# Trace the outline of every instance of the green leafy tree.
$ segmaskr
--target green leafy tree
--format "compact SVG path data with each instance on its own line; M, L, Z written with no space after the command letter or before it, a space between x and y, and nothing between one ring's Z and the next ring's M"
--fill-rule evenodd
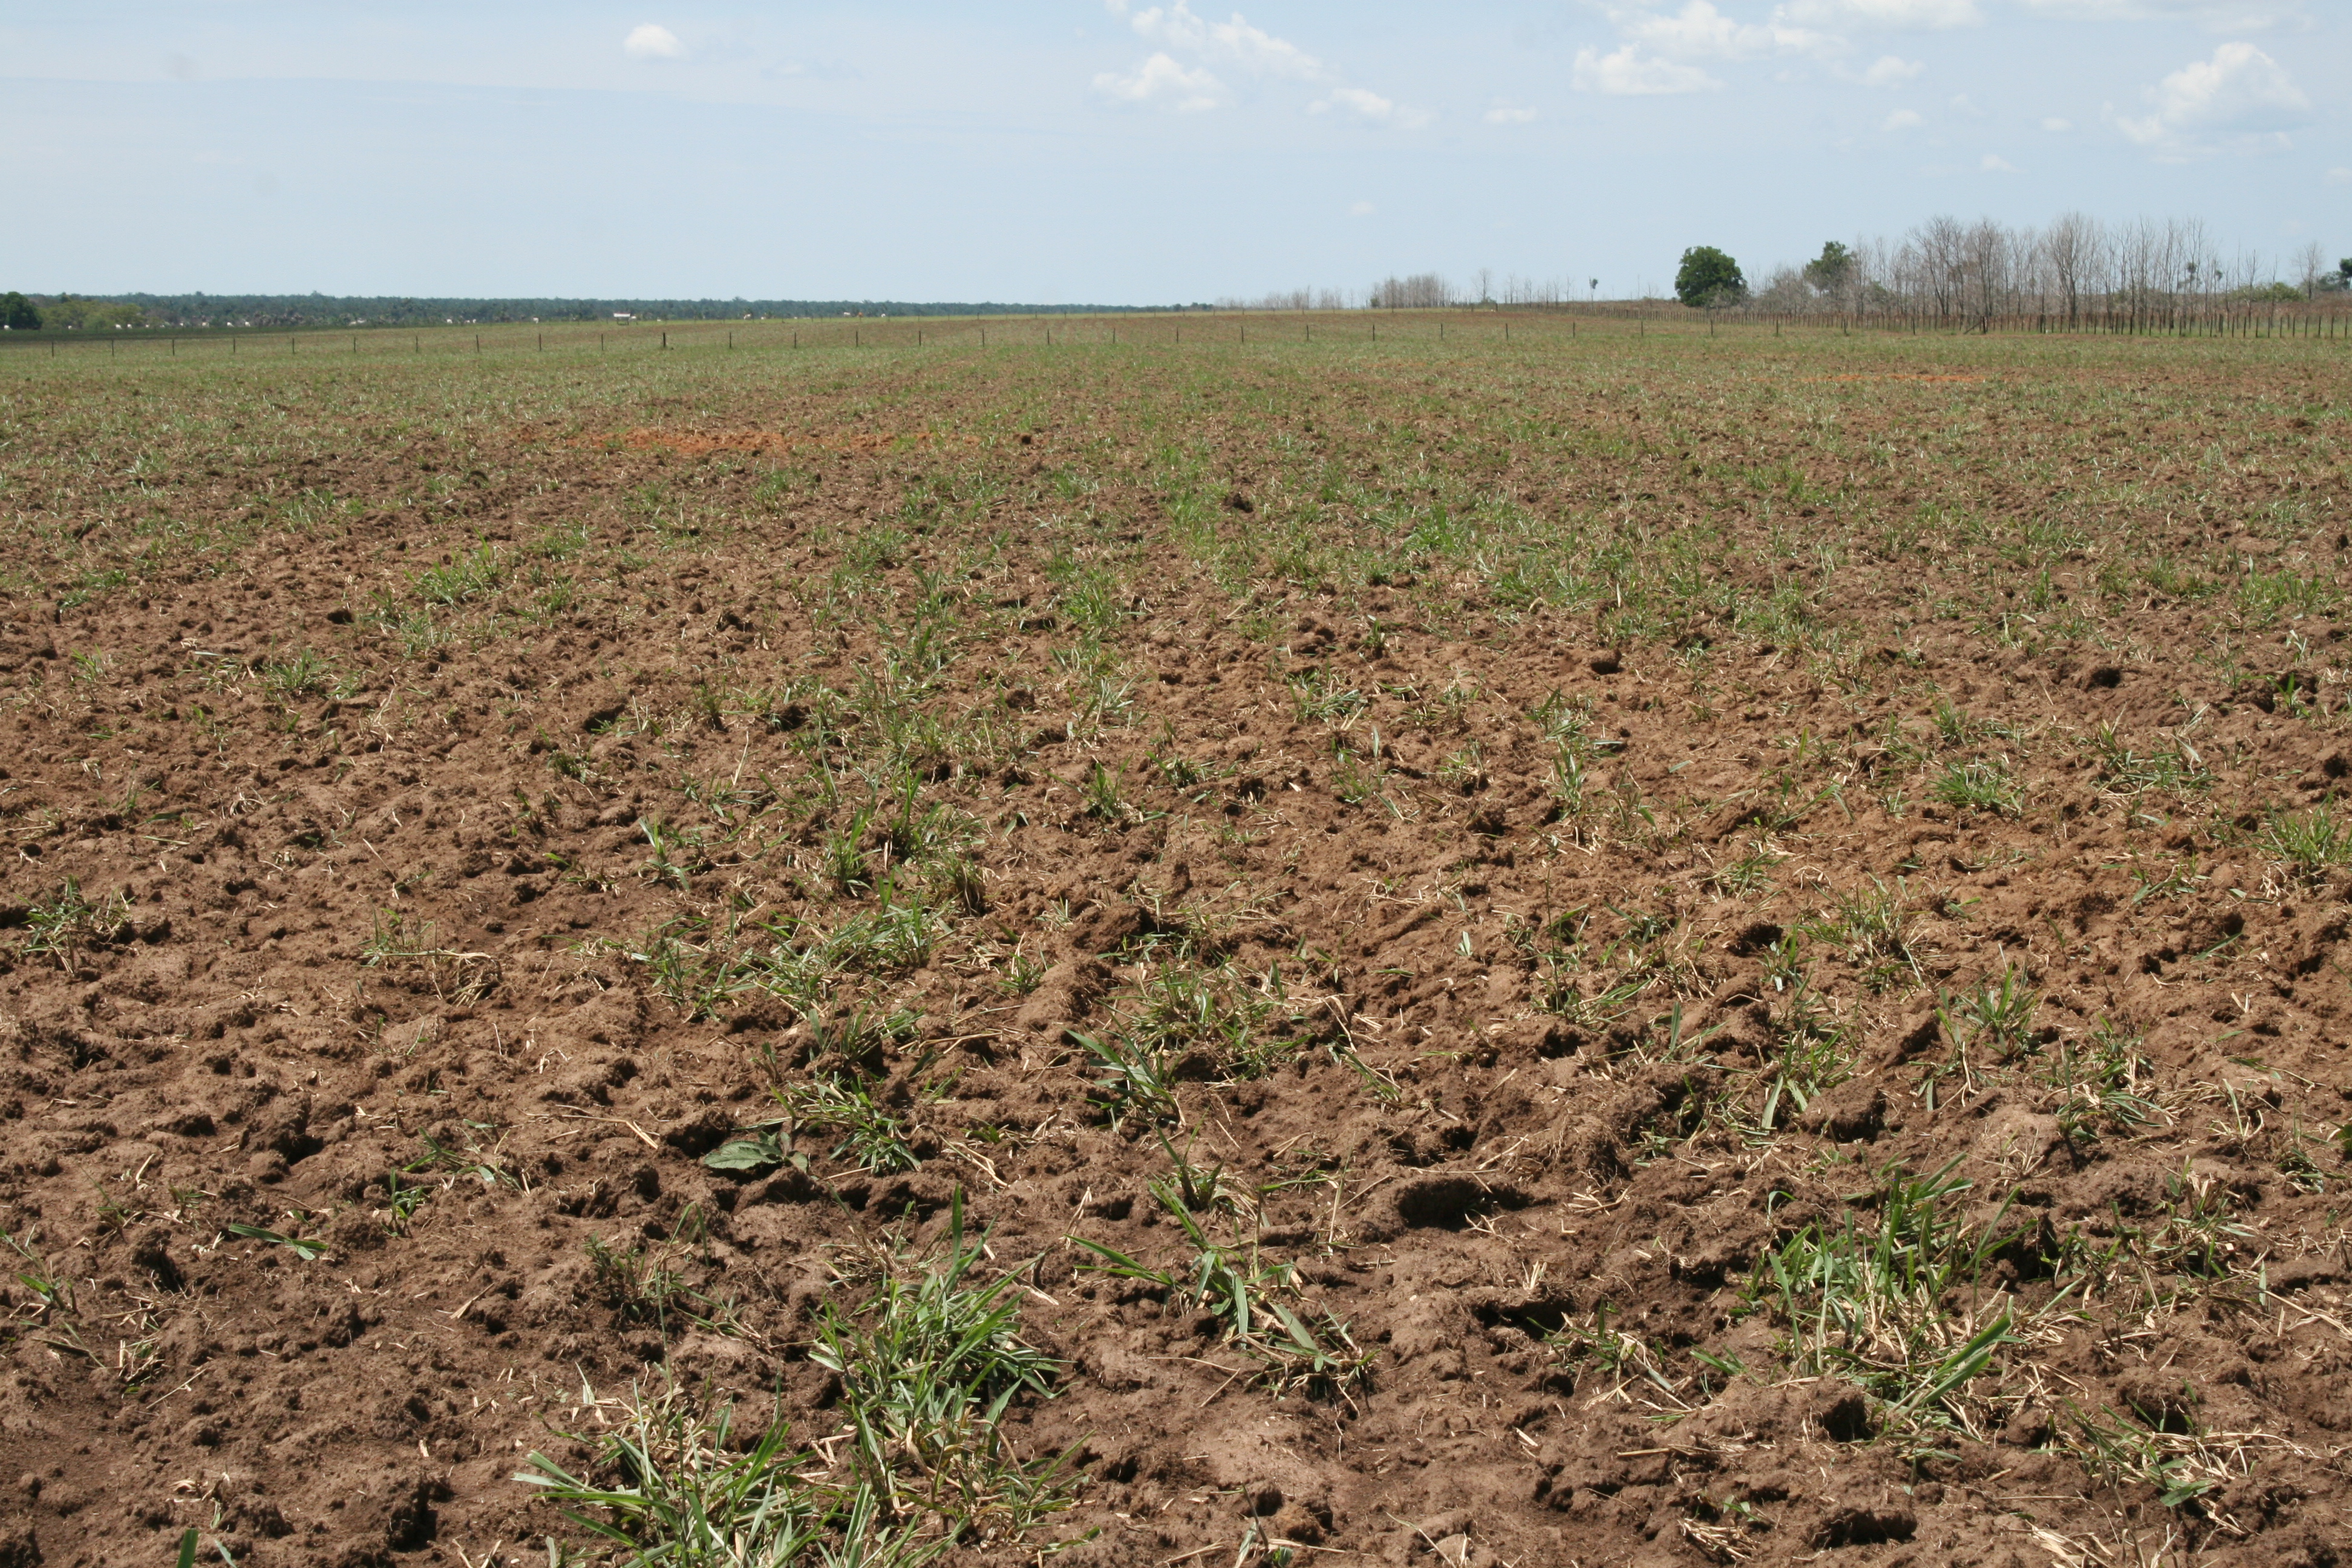
M1802 274L1806 281L1821 293L1836 293L1842 290L1852 276L1856 262L1850 249L1840 242L1831 241L1825 243L1819 257L1805 265Z
M95 331L136 323L142 320L145 312L137 305L60 293L39 310L40 324L50 330Z
M22 331L38 330L42 323L40 312L20 291L11 290L0 295L0 326L8 330Z
M2342 292L2352 289L2352 257L2340 259L2336 271L2330 273L2323 273L2318 277L2317 287L2321 292Z
M1738 263L1730 255L1715 247L1694 247L1684 252L1675 284L1677 298L1684 305L1695 308L1712 308L1735 302L1746 294L1747 285Z

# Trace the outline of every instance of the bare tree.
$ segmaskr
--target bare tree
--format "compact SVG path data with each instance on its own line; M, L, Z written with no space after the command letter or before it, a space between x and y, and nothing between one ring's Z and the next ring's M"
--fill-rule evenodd
M2295 254L2293 263L2297 286L2302 289L2307 300L2315 300L2321 290L2321 280L2328 271L2324 249L2316 239L2305 243Z
M1444 306L1453 302L1453 289L1440 275L1424 273L1404 278L1391 277L1374 287L1371 292L1371 303L1381 308L1398 309L1423 309Z
M1937 215L1896 237L1867 237L1853 240L1835 287L1824 289L1791 268L1769 268L1740 310L1776 315L1836 315L1856 324L1926 325L1988 332L2004 322L2025 322L2055 331L2242 330L2250 308L2283 300L2282 273L2307 302L2339 301L2352 286L2352 261L2331 268L2319 244L2306 243L2290 258L2244 249L2225 255L2201 220L2143 218L2117 226L2070 210L2041 230ZM1326 289L1282 289L1255 300L1221 300L1221 308L1274 310L1438 308L1469 301L1522 307L1597 299L1598 279L1536 279L1480 268L1467 294L1435 272L1388 277L1361 293ZM1652 286L1639 282L1628 298L1646 298Z
M2090 285L2096 257L2104 247L2104 231L2097 220L2077 211L2061 215L2042 235L2042 256L2047 263L2060 313L2070 326L2080 321L2084 291Z

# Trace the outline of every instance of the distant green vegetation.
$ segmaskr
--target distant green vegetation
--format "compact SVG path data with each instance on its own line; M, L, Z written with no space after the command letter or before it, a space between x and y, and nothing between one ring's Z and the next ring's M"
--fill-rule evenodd
M1138 310L1206 308L1180 305L1148 307L890 300L565 299L497 299L291 295L125 294L113 300L10 292L0 296L0 324L16 331L107 328L121 325L265 328L331 328L359 325L414 327L482 323L629 320L677 321L734 321L747 318L885 317L1114 314Z
M103 330L123 325L146 323L147 312L137 305L60 294L57 296L28 296L12 289L0 296L0 327L11 331Z

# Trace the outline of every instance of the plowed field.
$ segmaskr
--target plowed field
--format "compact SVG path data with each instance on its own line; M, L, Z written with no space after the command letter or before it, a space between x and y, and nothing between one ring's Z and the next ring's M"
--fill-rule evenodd
M211 1562L268 1565L618 1562L712 1524L740 1545L676 1563L1446 1563L2330 1564L2351 1539L2351 936L2346 368L2340 343L1561 332L1385 322L1379 342L971 344L319 358L0 360L0 1565Z

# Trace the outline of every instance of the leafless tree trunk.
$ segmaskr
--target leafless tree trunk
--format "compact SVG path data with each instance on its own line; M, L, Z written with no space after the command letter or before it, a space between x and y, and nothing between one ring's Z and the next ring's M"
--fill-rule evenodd
M2042 252L2048 264L2056 297L2054 301L2070 329L2079 324L2084 290L2105 242L2103 230L2097 220L2077 211L2062 215L2043 235Z
M2306 300L2315 300L2320 290L2320 281L2327 270L2325 252L2317 240L2309 241L2296 252L2293 262L2297 284L2304 291Z

